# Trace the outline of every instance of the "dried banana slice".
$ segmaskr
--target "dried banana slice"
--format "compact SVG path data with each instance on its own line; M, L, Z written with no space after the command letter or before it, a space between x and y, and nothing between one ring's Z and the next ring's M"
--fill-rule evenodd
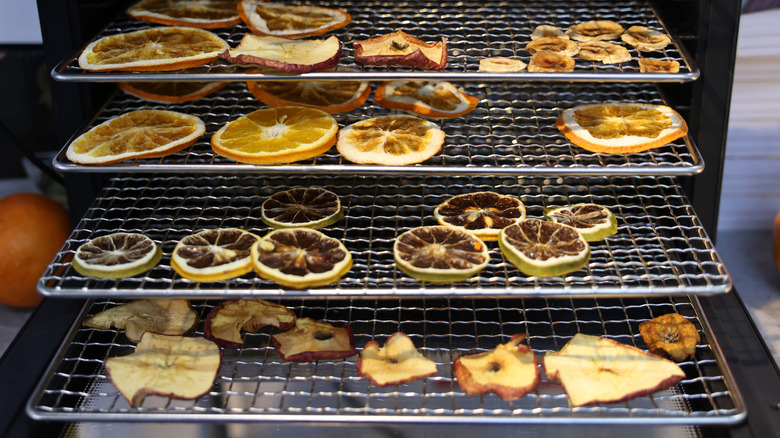
M611 20L592 20L587 22L573 25L565 32L571 39L578 41L586 41L609 40L618 38L624 31L623 26Z
M580 51L580 47L578 43L569 39L557 38L554 37L550 38L539 38L528 43L525 48L532 55L538 52L545 51L553 52L563 54L569 56L574 56Z
M644 26L632 26L621 35L621 40L641 51L647 52L663 50L671 41L669 37L663 33Z
M479 67L479 71L484 72L519 72L526 68L527 64L520 60L506 58L494 57L492 58L484 58L480 60Z
M570 72L574 70L575 62L573 58L567 55L553 52L541 51L543 52L534 53L528 66L528 72Z
M549 25L538 25L530 36L532 40L536 40L542 38L557 38L570 39L562 30L557 27Z
M679 62L672 60L664 60L648 58L640 58L639 61L640 72L645 73L678 73L680 65Z
M612 64L630 61L631 59L631 55L625 47L604 41L589 41L580 44L580 50L578 56L584 59L594 61L600 61L604 64Z

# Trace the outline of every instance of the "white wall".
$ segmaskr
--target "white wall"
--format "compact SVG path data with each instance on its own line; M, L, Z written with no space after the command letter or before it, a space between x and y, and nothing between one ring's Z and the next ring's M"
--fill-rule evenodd
M5 44L41 44L42 41L37 9L37 2L33 0L0 0L0 45Z

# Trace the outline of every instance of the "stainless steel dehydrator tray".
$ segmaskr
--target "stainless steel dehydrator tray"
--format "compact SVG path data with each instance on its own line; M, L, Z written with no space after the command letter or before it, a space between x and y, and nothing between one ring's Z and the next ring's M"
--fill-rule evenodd
M439 2L419 1L363 0L333 1L327 0L315 4L345 10L351 14L352 22L347 26L327 34L337 36L344 46L338 66L357 69L358 73L330 72L314 72L292 76L278 73L253 71L251 67L233 65L219 59L201 68L170 72L90 72L80 68L77 61L83 47L52 69L52 77L57 80L83 82L210 80L214 81L275 80L338 80L360 78L375 80L418 79L500 81L534 81L687 82L698 78L699 70L681 42L669 32L649 4L642 1L615 2L607 1L539 1L517 2L491 1L449 1ZM577 58L574 71L562 73L533 73L526 70L515 73L490 73L478 71L480 59L488 57L509 57L528 63L532 55L524 49L535 27L544 24L556 26L564 30L575 24L598 19L614 20L627 29L634 24L664 32L672 38L672 44L657 52L640 52L618 40L613 42L626 46L632 57L631 61L609 65ZM382 35L401 29L424 41L431 42L447 38L448 61L444 71L424 71L407 68L362 66L353 60L353 42ZM93 38L149 28L156 25L122 15ZM679 73L640 73L638 61L641 57L674 60L680 63ZM235 48L249 29L243 23L234 27L212 30Z
M556 127L556 120L563 110L582 104L608 102L638 102L664 105L664 100L654 84L543 84L483 82L461 84L466 92L480 99L477 108L469 114L453 119L434 119L447 135L441 151L421 164L404 166L360 165L345 160L334 147L316 158L291 164L269 165L243 164L216 154L210 146L211 135L229 122L265 106L248 91L244 83L235 83L211 95L193 102L170 104L153 103L118 92L71 141L83 132L113 117L138 109L166 109L196 115L206 123L206 133L193 145L179 152L164 157L133 160L107 165L86 166L73 163L66 157L67 143L52 161L56 168L64 172L103 173L130 172L262 173L267 174L338 174L513 175L692 175L703 171L704 163L699 151L688 135L660 147L637 153L623 154L592 153L571 143ZM341 128L364 119L399 112L385 109L375 103L372 96L361 108L334 116Z
M683 192L674 177L572 177L546 178L542 177L376 176L283 176L211 175L199 176L177 174L148 176L135 175L112 177L37 284L42 295L65 298L168 296L211 298L244 297L377 297L618 296L645 296L726 293L732 288L731 278ZM392 245L398 235L416 226L437 224L433 216L434 207L454 195L478 191L494 191L519 197L526 206L528 217L542 217L543 208L589 201L603 205L615 213L618 223L617 234L590 244L591 257L587 267L561 277L542 278L526 276L505 259L495 242L487 242L492 260L480 274L458 283L425 283L407 276L395 267ZM285 289L252 273L226 281L203 283L181 278L170 266L170 253L181 238L204 229L236 227L261 235L272 230L261 221L260 204L272 194L287 188L318 185L339 195L345 212L344 218L321 231L343 242L352 255L354 266L338 283L306 290ZM78 247L90 239L118 231L144 233L160 245L164 254L160 263L145 274L123 279L101 279L79 275L69 263Z
M107 378L104 363L105 358L131 354L134 348L122 331L81 327L82 319L121 302L110 299L88 301L27 406L28 414L39 420L82 421L151 421L170 422L295 421L383 423L456 423L487 424L516 423L712 425L734 424L746 418L743 401L695 297L647 297L641 298L559 299L458 299L454 298L383 300L326 300L310 298L281 301L300 317L311 317L337 325L350 324L359 350L371 339L383 345L390 334L400 331L409 335L421 353L437 362L437 374L408 384L378 388L356 373L357 355L344 359L294 363L282 361L270 343L273 327L244 335L244 343L239 349L223 349L223 363L213 388L200 398L188 401L148 396L140 406L132 409ZM640 322L671 312L681 313L696 326L701 338L693 358L679 363L687 377L674 387L624 402L572 408L561 385L548 379L543 373L539 387L516 401L503 401L495 395L470 396L461 390L450 368L454 359L463 354L485 351L505 342L515 333L528 333L527 343L540 363L543 353L557 351L577 332L606 337L643 349L647 349L637 329ZM202 321L216 302L192 302L202 319L193 336L202 336Z

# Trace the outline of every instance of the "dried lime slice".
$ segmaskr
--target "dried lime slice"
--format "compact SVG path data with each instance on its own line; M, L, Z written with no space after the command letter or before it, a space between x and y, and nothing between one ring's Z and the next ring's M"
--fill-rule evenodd
M503 229L498 236L498 242L504 256L527 275L541 277L560 276L587 266L590 256L589 245L577 230L567 225L532 218L520 222Z
M464 280L476 274L486 267L490 259L487 247L477 236L470 232L443 226L421 226L408 231L397 237L393 248L396 265L402 272L420 280L434 282L452 282Z
M243 230L235 228L205 230L185 237L178 242L172 254L171 265L176 272L183 277L191 280L207 282L223 280L239 276L251 271L250 248L260 237Z
M575 228L589 242L600 240L617 232L617 221L615 215L607 208L597 204L591 203L580 203L561 207L550 207L545 209L543 214L547 220L571 226Z
M148 237L142 234L134 233L120 232L98 237L81 245L77 250L72 265L76 271L83 275L88 276L107 278L122 278L136 275L155 267L162 257L162 250Z
M478 237L484 240L496 240L500 230L524 219L526 215L526 208L520 199L508 195L504 195L493 192L478 192L454 196L446 201L434 208L434 215L439 224L453 228L472 232Z
M301 289L326 285L336 282L352 268L352 256L345 246L337 239L331 238L316 230L305 228L291 228L272 231L258 240L251 248L251 259L255 270L262 278L274 281L284 286L296 289Z
M308 188L295 188L276 193L264 201L261 207L262 220L265 224L278 229L299 227L316 229L328 226L343 218L343 208L337 195L330 191L316 187Z

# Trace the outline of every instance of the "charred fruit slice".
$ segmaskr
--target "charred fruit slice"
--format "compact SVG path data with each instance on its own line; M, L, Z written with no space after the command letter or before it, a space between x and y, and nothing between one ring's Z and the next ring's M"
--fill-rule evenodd
M162 256L162 250L149 238L143 234L119 232L95 238L79 247L76 252L72 265L74 269L82 275L106 278L120 278L132 276L148 271L158 264Z
M498 242L504 256L522 272L529 276L546 277L561 276L582 268L586 266L590 257L590 251L588 243L577 230L570 226L531 218L502 229L498 236Z
M526 217L526 208L520 199L514 197L493 192L477 192L458 195L451 198L434 208L434 216L441 225L470 232L484 240L496 240L500 230L522 220Z
M241 18L253 33L288 38L298 38L322 34L345 26L350 23L351 17L349 13L343 10L311 5L294 5L258 0L241 0L237 8Z
M326 227L340 220L344 215L341 203L337 195L330 191L317 187L307 187L305 188L295 188L275 193L265 200L261 207L261 215L264 223L278 229L302 227L315 229Z
M240 229L232 228L205 230L185 237L179 241L173 251L171 259L171 265L176 272L183 277L191 280L207 282L224 280L239 276L251 271L252 267L250 256L250 248L258 240L258 236Z
M342 44L334 35L324 40L293 40L272 36L259 36L252 34L246 34L237 47L222 52L221 56L229 62L237 64L250 65L256 65L274 69L289 73L302 73L326 70L335 67L339 60L342 49Z
M401 166L420 163L432 157L441 150L445 136L444 131L435 123L411 116L399 115L377 117L356 122L341 129L338 134L337 147L339 152L346 160L359 164L373 164Z
M469 395L481 395L493 392L502 399L507 401L520 398L532 391L537 387L541 379L541 374L534 354L529 347L519 344L525 339L526 335L515 334L507 344L501 344L487 352L459 356L453 363L453 371L461 388Z
M221 363L221 351L216 344L203 338L156 334L147 331L141 338L134 353L126 356L108 358L105 362L106 372L111 382L128 401L131 407L138 407L147 394L186 400L195 399L209 392L215 382Z
M354 58L359 63L370 65L399 65L415 67L425 70L442 70L446 67L447 59L447 39L442 37L441 41L434 43L426 43L400 30L382 36L354 42L355 53Z
M420 280L434 282L452 282L465 280L475 275L487 266L490 259L487 247L477 236L470 232L443 226L423 226L407 231L396 238L393 249L396 266L404 273Z
M393 81L380 84L375 93L375 100L380 106L390 109L399 109L413 112L419 115L436 118L454 118L467 114L475 109L479 101L476 97L471 96L456 88L452 83L444 81Z
M687 319L678 313L670 313L639 324L640 334L651 352L660 355L667 355L677 363L693 357L695 353L697 344L701 340L697 328Z
M336 327L330 324L308 318L297 318L294 328L285 332L272 335L272 343L283 360L297 362L347 358L357 353L354 342L353 332L348 324L341 327Z
M543 214L547 220L568 225L573 227L589 242L598 241L608 236L616 234L617 230L617 221L615 215L610 210L603 206L592 203L580 203L572 205L559 207L550 207L545 209Z
M558 353L551 352L544 355L542 361L546 375L551 379L561 382L572 406L581 406L599 403L616 403L665 389L678 383L686 376L683 370L673 362L611 339L577 333Z
M215 342L222 347L229 348L239 348L244 342L241 335L242 330L251 333L257 332L261 328L265 326L273 326L285 331L295 326L296 316L291 310L282 305L258 299L241 299L221 302L209 312L204 325L204 337Z
M402 384L434 375L437 371L436 363L432 360L427 358L416 349L413 342L406 334L398 332L388 338L382 349L376 341L369 341L361 351L357 364L358 374L369 379L373 384L379 387Z
M192 307L189 301L185 299L176 299L154 298L133 301L105 310L84 320L83 326L106 330L114 327L124 330L126 336L130 341L135 343L139 342L144 333L149 332L171 335L184 335L194 330L199 321L198 314Z

